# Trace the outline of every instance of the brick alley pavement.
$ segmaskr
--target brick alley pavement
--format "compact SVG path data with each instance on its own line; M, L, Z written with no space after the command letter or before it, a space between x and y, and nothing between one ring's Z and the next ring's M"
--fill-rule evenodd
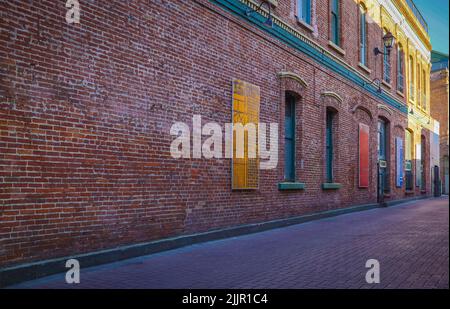
M449 214L448 197L410 202L402 205L349 214L259 233L193 245L187 247L110 264L83 269L81 264L81 283L75 286L66 284L63 273L14 286L22 288L233 288L449 288ZM365 264L368 259L376 259L380 262L381 284L367 284L365 280L366 269Z

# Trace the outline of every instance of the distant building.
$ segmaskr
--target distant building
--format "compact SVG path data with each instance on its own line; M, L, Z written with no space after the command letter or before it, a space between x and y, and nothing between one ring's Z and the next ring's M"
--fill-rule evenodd
M432 67L430 87L431 87L431 117L440 122L440 138L439 142L440 146L440 172L442 184L442 193L449 194L449 104L449 56L440 52L432 51L431 57Z

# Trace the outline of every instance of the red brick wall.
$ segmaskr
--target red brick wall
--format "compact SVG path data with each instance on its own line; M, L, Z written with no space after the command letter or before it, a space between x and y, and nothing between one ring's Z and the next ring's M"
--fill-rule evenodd
M0 39L1 94L0 113L0 241L0 265L4 266L35 260L84 252L212 229L299 215L358 204L376 202L376 121L380 115L389 119L392 128L405 125L405 116L393 109L388 112L377 107L380 102L360 90L357 86L316 64L306 57L204 0L180 1L81 2L81 21L79 25L66 25L64 2L42 1L35 2L11 1L3 2ZM276 75L281 71L291 71L301 76L308 85L301 93L297 129L300 144L297 153L298 180L306 183L306 191L282 192L276 188L283 176L284 130L280 130L279 164L276 170L261 171L258 191L231 191L230 159L172 159L169 152L171 140L170 127L176 121L191 123L193 114L202 114L203 123L213 121L223 124L231 121L231 82L234 77L261 86L261 122L279 122L285 114L282 93L285 86ZM338 109L339 125L336 167L336 179L344 186L336 191L324 192L321 188L324 178L324 130L326 105ZM358 189L357 142L359 121L370 125L370 189ZM353 36L346 36L344 43L349 62L356 64ZM343 103L321 96L323 91L333 91L343 98ZM326 24L319 17L320 43L329 41L323 35ZM354 19L347 17L343 31L350 31ZM403 198L402 190L395 189L392 198ZM395 174L395 162L392 154L391 175ZM324 5L318 5L319 15L324 14ZM390 139L393 144L395 134L402 134L394 130ZM280 0L280 13L287 6ZM371 26L371 38L377 31Z

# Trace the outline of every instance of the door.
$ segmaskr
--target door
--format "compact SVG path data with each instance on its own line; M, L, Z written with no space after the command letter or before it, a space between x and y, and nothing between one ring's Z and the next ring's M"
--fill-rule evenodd
M378 202L383 204L384 198L384 194L388 187L387 182L387 160L386 162L387 154L386 122L380 119L378 122L378 181L378 190L377 188L378 196Z
M425 164L426 160L426 155L425 157L426 151L426 146L425 139L426 138L422 137L421 142L421 155L422 155L420 163L420 189L423 191L427 190L426 189L426 174L427 168Z
M439 166L434 166L433 173L433 188L434 196L437 197L441 196L441 186L440 175Z

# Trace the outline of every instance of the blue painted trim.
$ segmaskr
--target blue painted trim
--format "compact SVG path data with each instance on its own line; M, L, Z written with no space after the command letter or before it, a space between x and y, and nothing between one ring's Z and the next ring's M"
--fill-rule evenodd
M325 190L337 190L341 188L342 188L342 184L338 183L323 183L322 185L322 189Z
M305 190L305 183L291 182L284 182L278 184L278 189L281 190Z
M263 23L266 19L264 16L256 12L252 13L250 17L246 16L245 12L248 6L238 0L208 0L212 3L217 5L234 14L267 33L278 39L284 43L303 53L325 67L337 73L348 80L352 82L370 94L405 114L408 112L407 106L384 93L377 93L377 87L370 85L365 85L366 81L356 73L351 71L328 56L320 52L315 48L290 33L286 30L274 23L273 28L269 28L263 25Z

